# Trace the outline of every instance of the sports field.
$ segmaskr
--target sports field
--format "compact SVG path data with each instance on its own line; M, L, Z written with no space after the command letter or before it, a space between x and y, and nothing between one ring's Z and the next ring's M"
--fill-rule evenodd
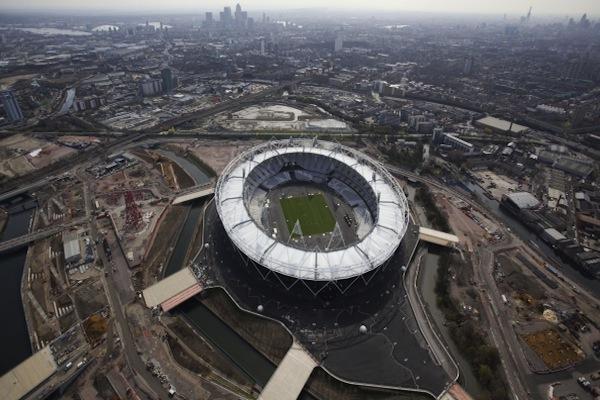
M280 198L280 204L290 233L292 232L296 221L299 221L302 232L304 236L326 233L333 231L335 224L335 219L326 202L323 194L310 194L312 195L284 198Z

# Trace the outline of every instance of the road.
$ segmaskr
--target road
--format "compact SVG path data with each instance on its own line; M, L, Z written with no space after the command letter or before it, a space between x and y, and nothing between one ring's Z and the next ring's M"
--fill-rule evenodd
M145 364L138 353L135 341L128 324L124 311L123 305L115 284L110 262L104 250L101 238L99 237L95 219L90 214L92 198L89 194L87 184L84 188L84 197L86 204L86 212L92 220L90 224L90 235L92 239L96 243L96 252L99 256L106 272L105 276L102 277L104 288L113 314L116 327L122 342L124 354L128 364L132 371L140 377L154 393L157 399L166 400L169 398L166 391L161 384L146 368Z
M512 246L511 240L492 246L482 246L474 249L472 256L475 282L479 287L482 307L489 324L490 333L497 347L504 368L506 379L515 399L530 399L530 391L522 380L524 375L528 374L529 368L528 364L524 357L521 347L508 315L501 307L504 307L500 294L493 277L494 252Z
M0 202L11 198L23 193L30 191L46 184L53 180L55 176L48 176L28 185L19 186L18 188L11 190L0 195Z

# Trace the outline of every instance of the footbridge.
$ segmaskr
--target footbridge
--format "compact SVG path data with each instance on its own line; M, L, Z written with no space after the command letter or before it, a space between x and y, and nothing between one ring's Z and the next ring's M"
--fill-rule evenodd
M170 310L201 292L204 288L196 278L192 270L187 267L165 278L151 286L143 290L142 294L146 305L149 308L159 307L165 312Z
M454 247L459 244L459 239L456 235L427 228L423 227L419 227L419 240L445 247Z
M195 186L179 193L174 199L172 204L175 205L185 203L190 201L208 196L214 194L215 182L211 181L210 183Z
M79 218L65 224L56 225L24 235L15 238L0 242L0 253L4 252L8 250L26 245L34 241L43 239L59 233L68 228L82 224L87 220L84 218Z
M294 400L299 397L303 388L317 364L313 357L298 343L294 340L292 345L258 397L258 400Z

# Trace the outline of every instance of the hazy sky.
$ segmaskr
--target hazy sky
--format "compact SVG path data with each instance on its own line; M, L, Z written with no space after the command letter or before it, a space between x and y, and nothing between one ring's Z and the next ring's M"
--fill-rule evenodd
M525 14L529 6L533 6L533 14L561 14L576 15L586 12L590 15L600 15L600 0L246 0L240 2L244 9L249 10L319 8L336 8L382 10L400 10L435 12L459 12L507 14ZM235 6L235 1L217 0L0 0L0 9L13 9L43 10L62 9L83 10L87 9L108 10L136 10L143 11L160 10L164 11L171 10L215 10L227 5Z

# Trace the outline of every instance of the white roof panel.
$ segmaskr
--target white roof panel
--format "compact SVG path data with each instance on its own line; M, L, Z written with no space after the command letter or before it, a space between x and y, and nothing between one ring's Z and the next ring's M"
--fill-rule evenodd
M324 281L351 278L365 273L380 266L391 257L399 245L408 227L408 204L405 196L395 180L377 162L354 150L334 143L319 141L316 147L312 139L273 142L258 146L240 155L225 168L217 184L215 195L217 209L226 230L233 243L251 259L267 268L287 276L310 280ZM307 152L328 156L349 166L359 173L373 192L379 195L376 226L360 242L343 249L316 252L297 248L274 240L258 225L252 220L243 199L245 179L255 167L264 161L284 154L303 153Z

